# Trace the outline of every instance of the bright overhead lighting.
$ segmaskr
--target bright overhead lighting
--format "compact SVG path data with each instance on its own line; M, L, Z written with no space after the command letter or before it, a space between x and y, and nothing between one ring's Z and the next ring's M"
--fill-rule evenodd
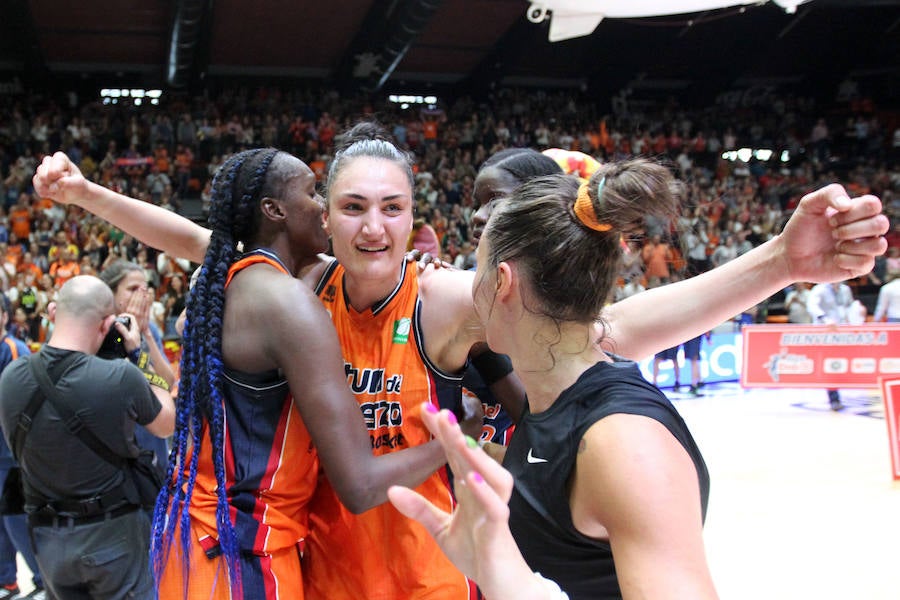
M768 0L533 0L526 11L527 18L534 23L540 23L550 17L549 41L554 42L582 36L590 35L604 18L638 18L701 12L730 7L764 3ZM795 14L797 6L812 0L771 0L790 14Z
M134 105L139 106L142 104L141 98L150 98L151 104L158 105L162 94L162 90L156 89L150 90L146 90L142 88L102 88L100 91L100 96L103 100L103 104L117 104L116 99L109 103L109 99L127 98L129 97L134 98Z

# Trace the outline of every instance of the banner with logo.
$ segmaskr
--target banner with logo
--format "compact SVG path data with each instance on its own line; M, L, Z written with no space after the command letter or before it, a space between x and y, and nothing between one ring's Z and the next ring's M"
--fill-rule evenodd
M740 333L736 332L712 333L709 341L704 337L701 344L700 363L700 379L705 383L711 383L729 381L738 381L740 376L741 354L742 348L740 338ZM677 365L672 361L660 362L657 385L663 388L672 386L675 381L675 368L679 368L679 375L678 380L682 386L689 386L691 382L691 362L684 359L683 351L679 351ZM642 372L647 381L652 381L653 356L638 362Z
M892 472L894 480L900 480L900 378L894 379L885 379L881 379L881 386L885 412L885 419L887 423L889 444L892 468Z
M877 388L881 377L900 377L900 324L870 323L862 325L750 325L742 327L743 361L741 369L741 383L744 387L865 388Z

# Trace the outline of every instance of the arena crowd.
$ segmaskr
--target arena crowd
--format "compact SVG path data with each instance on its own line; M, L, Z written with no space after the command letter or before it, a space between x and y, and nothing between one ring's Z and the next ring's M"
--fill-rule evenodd
M59 206L34 194L30 178L43 156L58 150L66 152L88 178L114 190L202 220L208 209L212 173L232 154L251 147L272 146L287 150L309 164L322 185L334 148L334 137L362 116L377 119L415 159L417 222L428 225L442 259L461 268L472 268L475 258L469 222L478 205L472 189L477 169L489 155L508 147L558 148L586 153L602 161L638 156L662 158L687 185L685 209L673 230L648 222L644 237L632 242L614 300L718 266L775 235L804 194L832 181L842 183L852 195L871 193L880 197L893 226L888 238L891 248L869 277L850 283L871 314L879 287L900 275L900 116L857 92L826 106L806 97L769 90L754 94L725 93L710 107L686 107L673 100L642 104L617 101L606 113L584 93L503 88L485 99L463 97L430 105L402 105L362 94L349 96L318 87L287 88L242 86L197 96L165 99L159 106L137 105L122 97L114 104L91 98L12 90L0 96L0 283L13 311L8 333L36 347L47 338L46 306L63 283L75 275L97 273L121 257L142 265L157 299L151 314L168 339L177 340L174 323L184 304L191 264L160 253L76 207ZM777 299L767 313L779 311Z

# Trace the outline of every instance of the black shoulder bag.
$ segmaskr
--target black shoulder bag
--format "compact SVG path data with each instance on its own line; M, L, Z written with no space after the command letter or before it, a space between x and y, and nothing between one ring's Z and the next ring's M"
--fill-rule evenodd
M105 461L124 471L126 475L126 497L135 504L151 510L155 505L157 497L165 482L164 471L155 453L151 450L141 449L137 457L127 458L117 455L92 432L86 427L81 419L65 402L59 395L57 388L51 381L46 369L39 360L31 359L29 365L33 374L47 398L64 421L67 429Z
M17 465L11 468L3 485L2 496L0 500L0 514L5 515L21 514L25 512L25 503L24 482L21 467ZM25 437L31 428L34 416L43 404L45 398L38 389L20 414L11 440L12 444L11 450L15 460L19 463ZM63 359L59 364L61 374L66 371L78 355L73 353ZM32 362L39 359L31 356L27 361Z

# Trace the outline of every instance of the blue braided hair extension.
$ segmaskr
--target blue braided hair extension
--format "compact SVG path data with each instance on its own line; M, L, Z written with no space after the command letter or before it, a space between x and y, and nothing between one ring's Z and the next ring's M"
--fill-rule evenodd
M229 268L238 257L237 242L250 242L259 225L259 201L267 190L267 177L270 165L279 152L271 148L244 151L233 156L220 166L213 180L209 225L212 231L209 247L188 301L181 361L181 377L172 450L167 468L167 481L174 482L161 492L154 510L151 549L152 566L157 580L163 575L171 544L179 528L185 598L188 590L191 537L189 506L196 480L204 430L208 433L217 487L216 525L219 545L228 570L231 587L236 597L240 595L241 583L239 562L240 546L231 520L225 459L225 416L223 384L222 333L225 300L224 285Z

